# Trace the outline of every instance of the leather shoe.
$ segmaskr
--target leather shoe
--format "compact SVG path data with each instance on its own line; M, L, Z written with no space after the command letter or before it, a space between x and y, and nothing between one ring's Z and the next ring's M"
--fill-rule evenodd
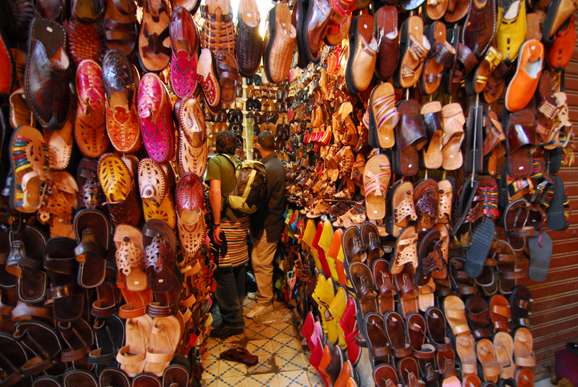
M69 81L71 70L71 64L66 52L66 32L60 24L47 19L37 18L31 23L30 36L25 74L25 91L27 100L35 117L45 129L61 129L71 113Z
M244 333L244 327L234 327L218 326L220 327L214 329L210 331L210 337L218 339L224 339L232 336L237 335Z
M375 69L375 73L378 78L382 80L388 79L392 76L396 69L399 57L398 20L398 16L396 8L392 6L384 6L379 9L375 15L375 24L376 32L379 33L379 43Z
M471 0L470 10L466 19L462 33L461 42L470 48L474 55L479 59L483 56L493 39L496 31L496 7L495 0Z
M510 83L506 92L505 101L505 107L510 111L517 111L526 107L534 95L537 88L542 70L544 55L544 47L542 43L537 40L529 40L522 45L518 59L516 72Z
M576 35L575 20L574 16L571 16L566 23L561 26L556 33L554 42L548 46L546 57L549 67L555 71L560 71L566 68L572 56L576 40Z
M346 86L351 93L360 93L368 88L374 73L376 60L377 46L377 42L373 34L373 18L368 15L360 15L353 20L349 38L350 45L349 50L349 57L345 74Z

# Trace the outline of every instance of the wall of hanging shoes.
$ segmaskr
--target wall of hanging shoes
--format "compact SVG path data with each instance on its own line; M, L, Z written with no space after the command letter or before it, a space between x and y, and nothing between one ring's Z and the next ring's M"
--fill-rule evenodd
M532 350L532 293L518 279L545 280L553 247L548 231L568 228L571 207L558 168L573 164L573 139L563 75L576 43L574 16L578 4L570 0L447 0L434 1L302 0L274 3L268 15L260 15L255 0L240 0L238 16L225 0L77 0L4 0L0 6L0 128L2 198L0 224L0 383L9 386L184 386L200 383L210 312L215 264L207 248L204 176L208 154L214 152L213 135L227 127L239 137L239 156L252 158L256 134L266 130L276 134L276 150L286 163L288 205L284 246L289 253L283 267L296 276L283 287L287 300L294 300L311 363L327 386L533 386L536 360ZM265 40L259 33L260 18L268 18Z

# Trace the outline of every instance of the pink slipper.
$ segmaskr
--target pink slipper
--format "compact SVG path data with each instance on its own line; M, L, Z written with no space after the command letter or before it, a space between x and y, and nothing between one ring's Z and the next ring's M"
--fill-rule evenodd
M180 7L176 7L172 12L169 27L172 47L171 66L171 82L174 92L179 98L183 98L194 93L197 83L197 56L196 52L199 44L199 37L197 29L190 13L184 8Z
M166 87L157 75L153 73L146 73L143 77L139 87L137 107L141 132L146 150L151 158L159 163L166 163L173 155L175 144L175 132L171 107Z

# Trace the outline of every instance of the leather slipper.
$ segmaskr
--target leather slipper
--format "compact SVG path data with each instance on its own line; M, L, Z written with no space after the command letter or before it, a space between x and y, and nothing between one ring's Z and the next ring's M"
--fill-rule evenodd
M377 313L368 313L365 317L365 329L368 348L370 352L374 367L389 363L391 351L391 346L384 330L384 321L383 316Z
M397 292L397 289L393 282L394 281L393 277L389 271L389 263L384 259L376 259L373 264L373 270L375 283L379 293L378 300L379 312L383 315L389 311L395 311L395 296Z
M221 101L224 103L231 104L235 102L236 94L236 88L239 76L238 71L238 66L235 57L227 51L223 50L219 50L216 54L216 65L219 78L219 82L221 87Z
M447 32L446 27L443 22L438 21L429 26L426 26L424 32L428 39L431 45L427 58L424 63L423 71L420 77L420 90L425 95L431 95L438 89L441 84L443 74L454 65L456 50L447 40L446 36ZM447 6L447 1L441 1L437 3L445 3Z
M409 88L415 85L419 81L423 66L425 60L431 47L430 42L424 34L423 20L418 16L410 16L402 25L402 29L400 39L400 60L392 79L393 83L396 88Z
M478 360L482 366L483 372L484 380L496 383L499 379L501 371L501 367L496 358L494 346L490 340L486 339L483 339L477 342L476 351Z
M231 348L227 350L220 353L219 357L220 359L230 361L242 363L251 366L253 366L257 364L259 360L257 356L250 354L248 350L244 348Z
M492 322L493 326L493 330L495 333L500 332L510 332L510 326L511 314L510 305L508 301L504 296L500 295L493 295L490 300L490 315Z
M375 147L380 147L386 149L393 147L395 143L395 139L394 130L399 120L399 116L398 111L395 105L395 94L394 89L391 83L385 82L376 87L372 90L369 102L369 138L370 146Z
M128 319L126 323L126 345L120 349L116 357L121 369L126 372L129 377L133 377L142 372L144 367L147 347L149 345L153 322L150 316L144 314L143 316Z
M528 267L528 276L532 281L541 282L546 280L547 276L553 249L553 245L552 240L548 233L543 229L539 234L528 237L527 244L529 253L530 263Z
M442 112L442 104L438 101L433 101L422 104L420 111L424 124L425 130L428 140L427 146L423 148L420 157L420 163L427 169L437 169L442 167L443 159L443 155L441 151L442 147L442 141L444 136Z
M392 366L388 364L383 364L376 367L373 372L373 377L376 387L387 387L392 385L397 386L399 385L399 378L396 369Z
M171 74L170 79L173 90L177 96L182 99L195 92L197 85L197 52L199 44L199 33L191 15L185 8L179 7L174 7L170 19L169 29L171 40L171 46L172 50L171 57Z
M365 199L367 215L368 219L384 219L386 212L385 203L389 181L391 176L391 172L389 160L386 155L375 155L368 160L364 169L363 175L365 194Z
M175 316L166 316L164 317L154 317L153 323L144 366L144 372L149 372L157 376L161 377L164 371L170 363L179 344L181 337L181 327L179 322Z
M138 178L139 190L143 205L143 210L145 221L152 219L158 219L164 221L172 228L176 228L176 214L172 194L169 189L169 182L162 167L157 162L149 158L140 160L138 167Z
M461 148L464 135L464 131L463 127L465 122L466 121L460 104L458 103L452 103L443 106L442 111L444 136L442 142L442 151L443 159L442 168L445 170L458 170L462 165L463 159Z
M515 179L522 179L530 176L533 169L533 155L536 149L536 137L535 135L536 123L534 114L529 108L509 114L506 127L507 147L507 158L508 174Z
M67 349L63 349L61 356L61 360L67 363L71 363L80 369L92 369L92 365L88 363L87 355L94 347L95 342L94 338L94 334L89 323L85 320L81 318L74 321L64 323L60 321L57 325L58 332L59 332Z
M501 369L500 378L504 379L513 378L516 367L514 363L513 357L514 353L514 343L512 338L509 333L503 332L499 332L495 334L494 340L494 344L497 362L500 364Z
M373 276L369 267L363 263L359 262L354 262L349 265L349 277L358 296L362 315L364 316L368 313L378 311L377 298L379 293L378 292L374 282Z
M418 101L414 100L407 100L399 102L397 106L400 117L396 130L395 136L396 138L395 145L393 149L393 168L396 173L403 176L414 176L417 172L419 168L419 151L427 144L427 138L422 118L419 111L420 107Z

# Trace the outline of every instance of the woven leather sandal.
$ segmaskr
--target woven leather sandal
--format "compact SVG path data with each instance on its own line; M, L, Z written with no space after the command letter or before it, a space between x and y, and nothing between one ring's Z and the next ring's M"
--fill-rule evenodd
M68 38L68 48L73 60L77 65L83 60L88 59L100 62L105 52L105 44L102 26L104 9L102 0L76 0L72 2L72 16L67 22L66 27Z

